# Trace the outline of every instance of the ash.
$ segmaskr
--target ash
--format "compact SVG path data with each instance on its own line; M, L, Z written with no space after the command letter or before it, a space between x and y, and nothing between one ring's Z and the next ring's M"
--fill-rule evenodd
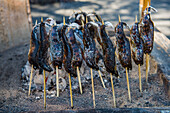
M35 95L35 99L40 100L38 99L43 98L43 90L44 79L43 74L41 69L34 70L33 68L33 76L32 80L31 91L32 95ZM46 76L46 84L47 98L50 98L56 96L56 73L54 67L52 72L45 72ZM27 61L23 68L22 69L21 79L22 81L22 86L23 90L27 90L28 92L30 79L31 69L31 64ZM64 65L61 70L60 68L59 71L59 84L60 96L65 90L68 91L69 91L69 85L68 74L64 69ZM90 68L86 65L85 61L83 61L80 71L81 83L83 88L87 86L87 85L91 83L91 79ZM106 70L104 64L102 60L100 60L98 64L98 65L100 68L101 75L103 79L104 83L106 87L111 87L110 78L109 74ZM71 77L72 86L72 90L75 91L79 91L79 84L78 77ZM98 71L94 70L93 71L93 78L98 79L101 83ZM119 84L119 79L115 77L114 78L114 84L117 85ZM118 70L123 72L124 71L122 67L121 68L120 63L116 63L120 65L116 67L118 68ZM51 67L53 67L52 64Z

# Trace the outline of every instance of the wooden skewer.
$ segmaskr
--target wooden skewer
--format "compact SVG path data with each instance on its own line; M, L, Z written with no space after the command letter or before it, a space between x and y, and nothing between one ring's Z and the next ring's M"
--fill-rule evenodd
M128 90L129 100L131 103L131 95L130 91L129 80L128 76L127 67L126 68L126 74L127 84Z
M103 86L105 89L105 85L102 78L100 70L98 70L99 75Z
M104 21L102 19L102 25L104 25Z
M120 14L119 16L118 14L119 22L121 22Z
M115 54L118 59L118 56L115 50Z
M97 17L95 16L96 21L98 22L99 21Z
M148 78L149 66L149 56L147 52L146 55L146 83L148 83Z
M135 22L137 23L138 21L137 16L136 14L136 18Z
M83 27L84 27L84 23L82 19L81 22Z
M79 82L80 92L82 95L82 91L81 80L79 71L79 67L77 65L77 73Z
M95 98L94 89L93 76L92 68L90 68L91 70L91 77L92 87L93 99L93 106L95 109L96 104L95 106Z
M116 108L116 104L115 95L113 82L112 75L112 73L110 73L111 82L112 88L113 99L114 105L113 103L114 108Z
M30 96L31 87L32 79L33 67L33 65L32 65L30 77L29 89L28 96Z
M63 17L63 23L65 26L65 17Z
M41 22L43 22L43 17L41 17Z
M36 19L35 25L37 25L37 21Z
M91 18L94 23L95 23L94 19Z
M70 91L71 105L72 110L74 106L73 105L72 91L71 78L70 72L69 74L68 72L69 76L69 79Z
M83 12L81 8L78 9L82 12Z
M57 93L57 97L59 97L59 83L58 70L58 66L56 66L56 87Z
M88 23L88 19L86 15L86 25Z
M46 80L45 70L43 70L44 80L44 109L46 109L46 85L45 78Z
M140 92L142 92L142 88L141 79L141 75L140 64L138 64L138 68L139 76L139 84Z

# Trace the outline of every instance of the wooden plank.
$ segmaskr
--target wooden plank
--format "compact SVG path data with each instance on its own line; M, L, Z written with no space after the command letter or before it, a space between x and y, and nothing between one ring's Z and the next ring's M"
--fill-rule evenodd
M150 6L151 4L151 0L140 0L139 3L139 18L140 20L142 16L143 18L144 13L143 12L146 8L148 6L148 2Z
M158 64L159 69L157 70L158 72L159 77L160 75L160 80L161 80L163 85L164 85L166 93L169 95L170 98L170 41L165 35L158 31L155 31L154 34L154 45L153 50L151 54Z
M69 110L64 110L54 111L56 112L54 113L71 113L69 112L74 113L87 113L85 112L90 113L168 113L170 112L170 108L168 107L155 107L153 108L111 108L95 109L91 109L77 110L78 109L73 110L67 109ZM43 113L47 112L55 112L49 110L45 110L47 111L37 111Z
M18 45L25 42L28 42L30 38L30 34L31 30L30 27L32 27L32 21L29 22L28 20L27 5L27 0L1 0L0 3L0 52L4 51L5 50Z

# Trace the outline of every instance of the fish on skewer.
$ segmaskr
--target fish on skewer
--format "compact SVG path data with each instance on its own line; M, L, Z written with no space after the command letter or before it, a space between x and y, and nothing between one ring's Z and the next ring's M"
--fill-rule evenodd
M71 62L72 58L72 55L73 57L71 50L72 52L71 47L71 46L68 42L68 40L66 34L67 28L68 26L67 25L63 25L61 35L62 33L62 37L64 48L64 54L63 61L64 67L69 76L69 80L70 90L70 94L71 104L71 108L75 107L73 105L72 91L71 80L71 76L77 77L76 69L74 68Z
M31 87L32 77L33 71L33 67L35 69L39 68L38 61L38 57L39 43L39 33L40 31L37 25L37 19L35 25L36 26L34 26L32 31L31 34L30 47L28 55L28 60L31 65L31 70L30 79L29 88L28 97L30 95Z
M33 68L36 69L43 68L48 71L52 71L52 69L49 65L49 64L44 62L43 64L42 61L39 60L42 59L44 58L44 60L46 55L45 54L43 58L41 53L40 55L41 52L42 54L42 49L39 48L42 48L42 44L43 44L41 39L42 39L41 36L40 31L41 33L40 28L40 22L38 25L36 20L35 26L34 26L32 31L31 34L30 47L28 55L28 60L31 65L32 65L30 78L29 89L28 95L30 95L31 87L32 78ZM54 20L51 18L47 18L44 23L45 23L46 35L46 37L42 40L47 40L45 42L49 43L48 42L48 34L52 24L53 24ZM48 48L48 44L47 44L43 47ZM44 50L45 51L48 49Z
M84 59L88 67L90 67L91 73L92 89L93 99L93 103L94 109L96 105L95 102L94 86L93 79L93 74L92 69L99 70L99 68L96 62L95 53L96 55L96 50L95 41L94 41L92 36L90 35L90 31L88 27L90 26L92 26L88 23L87 22L84 28L84 36L83 40L84 46Z
M59 97L59 80L58 73L58 69L61 69L62 68L63 56L64 51L63 47L63 43L61 34L62 26L60 25L53 25L51 29L50 36L49 34L50 42L50 52L51 54L53 67L55 68L56 72L56 83L57 97Z
M136 20L134 24L133 24L131 29L130 32L131 39L130 41L131 47L132 57L136 65L138 65L139 79L139 88L141 93L142 91L141 75L140 66L143 65L143 58L144 54L143 47L144 49L143 45L144 43L141 37L141 35L139 31L139 22L137 20L137 14L136 16Z
M74 32L75 36L77 40L77 41L81 47L82 51L82 55L84 56L84 51L85 51L84 48L83 39L84 41L83 36L84 35L81 35L85 33L84 26L84 22L82 18L78 18L80 21L81 19L82 24L80 25L82 26L81 29L75 29L76 32ZM90 21L91 22L93 23L88 23L90 24L88 25L92 27L87 28L89 29L89 32L93 39L95 38L98 33L97 31L98 29L98 25L93 22L92 21L93 21L90 17L90 16L86 14L85 17L86 15L86 22L87 24L89 19ZM100 53L96 47L95 54L96 52L95 57L97 65L99 61L99 59L103 58L102 57ZM105 88L105 87L102 76L101 75L99 68L98 71L103 87ZM82 15L80 14L76 16ZM83 56L83 58L84 60L85 58Z
M152 52L154 39L154 24L152 20L151 19L151 14L150 16L151 12L151 9L156 12L158 11L154 8L150 6L148 6L144 12L145 12L143 19L141 19L141 29L140 27L141 36L144 42L144 54L146 54L146 82L148 82L148 78L149 66L149 54Z
M114 102L113 106L116 107L116 104L115 95L113 82L112 75L113 74L117 77L119 77L118 73L116 69L115 53L116 48L113 44L106 32L106 26L103 21L102 19L102 24L99 24L100 28L100 32L98 42L99 40L102 47L103 53L104 66L105 64L106 70L109 74L110 72L111 83L112 87L113 101Z
M39 64L42 69L43 69L44 81L44 107L46 110L46 84L45 80L46 76L45 75L45 71L51 72L52 70L53 69L49 66L47 54L50 42L49 44L49 35L47 35L47 32L45 24L47 24L43 22L43 19L41 19L40 28L40 42L41 42L39 50Z
M123 67L124 67L126 71L127 85L128 89L129 101L131 101L131 97L130 90L129 82L128 71L126 70L132 69L131 56L130 42L129 41L126 37L123 29L124 24L127 28L128 27L126 23L125 22L121 22L120 15L119 17L119 22L116 26L115 29L116 41L118 50L119 60L122 66Z
M33 65L34 70L35 69L39 68L38 61L38 53L39 47L40 43L39 45L40 38L40 34L39 25L37 25L37 20L35 25L36 26L34 26L32 31L31 34L30 47L28 55L28 60L31 65Z
M69 25L68 31L66 35L68 43L69 43L71 47L72 57L71 63L72 63L73 68L76 68L77 69L77 73L79 82L80 91L81 95L82 93L81 78L80 77L79 68L81 67L83 58L81 47L79 46L77 42L74 34L75 30L75 27L79 27L78 23L76 26L76 23L73 23Z
M99 59L101 59L101 55L96 47L96 44L94 39L96 34L94 32L95 28L99 26L96 23L92 22L86 22L85 26L84 27L84 35L83 39L84 47L84 59L88 67L90 67L91 73L92 86L93 100L93 104L95 109L95 96L94 91L93 76L92 69L97 70L99 73L104 89L105 87L105 86L101 75L99 70L99 66L98 65Z

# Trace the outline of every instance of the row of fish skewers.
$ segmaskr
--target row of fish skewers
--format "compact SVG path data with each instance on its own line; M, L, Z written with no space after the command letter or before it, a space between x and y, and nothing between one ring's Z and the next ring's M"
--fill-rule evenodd
M73 11L73 15L70 16L68 20L68 25L65 21L65 17L63 17L63 23L58 24L51 18L47 18L44 22L41 18L41 22L37 24L37 21L33 29L31 34L30 47L28 57L28 61L32 66L30 78L29 90L28 95L30 95L33 69L43 69L44 81L44 108L46 108L46 85L45 81L46 77L45 75L45 71L50 72L54 70L50 67L50 64L47 56L50 49L51 62L56 72L56 80L57 98L59 95L59 88L58 81L59 83L58 74L58 69L62 69L62 65L64 65L65 71L68 73L69 79L70 90L71 106L73 109L72 89L71 84L71 76L78 77L79 83L80 93L82 94L81 78L80 75L79 70L81 67L83 59L91 71L92 92L93 96L93 105L95 109L95 98L93 78L93 70L98 71L103 87L105 87L98 64L99 60L102 59L104 63L106 70L110 75L112 88L113 100L113 106L116 107L115 95L113 82L112 75L119 77L118 71L117 70L115 57L117 56L122 66L126 69L126 73L127 85L128 89L129 101L131 101L130 87L129 85L128 70L132 70L132 66L131 55L135 62L138 66L139 72L139 88L142 93L140 66L143 65L143 57L146 53L146 82L148 77L149 55L153 49L154 33L154 25L151 19L150 15L151 9L156 10L152 6L148 6L145 11L144 17L138 22L136 16L136 21L134 25L130 28L126 23L121 21L120 16L118 24L114 27L110 22L104 22L100 16L94 11L91 13L87 13L82 11L78 12ZM106 31L106 27L111 26L115 31L116 41L116 45L112 43L111 39ZM130 30L130 41L126 36L124 32L124 25ZM97 41L102 49L102 53L101 54L96 45ZM116 54L116 48L119 51Z

